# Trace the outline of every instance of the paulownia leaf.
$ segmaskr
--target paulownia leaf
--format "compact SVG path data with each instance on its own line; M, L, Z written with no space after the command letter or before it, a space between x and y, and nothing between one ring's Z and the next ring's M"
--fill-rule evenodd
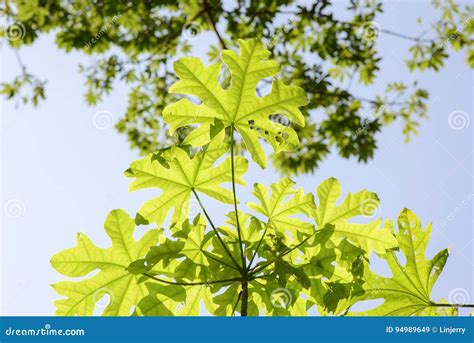
M253 243L257 243L261 237L264 225L255 217L241 211L238 212L239 221L241 232L241 236L243 243L249 245ZM235 240L238 239L237 228L237 222L236 217L234 211L227 213L227 219L226 223L231 226L224 225L219 228L227 235Z
M213 302L216 304L216 310L215 315L222 316L230 316L233 314L232 311L237 303L237 300L239 300L239 294L241 290L241 285L236 283L230 286L222 293L218 295L214 296Z
M318 230L314 238L313 244L305 246L303 255L299 256L300 262L293 264L302 266L309 277L311 281L311 288L304 292L309 295L308 304L317 304L320 314L337 313L342 304L346 303L347 299L352 299L355 295L359 295L361 291L361 274L359 269L360 259L364 254L363 250L355 246L344 239L336 243L331 238L334 233L334 225L327 225L324 229Z
M62 281L52 285L56 292L66 298L55 301L57 309L56 315L69 316L79 315L83 316L92 315L98 301L108 293L110 300L109 304L104 308L103 315L126 316L130 315L132 307L138 303L147 293L144 285L138 283L138 276L130 274L126 269L130 263L144 256L150 247L158 242L160 232L156 229L150 230L137 242L133 237L135 226L133 219L123 210L113 210L108 216L105 222L105 229L112 242L112 246L108 248L100 248L93 244L88 237L80 233L77 237L77 246L58 253L51 260L52 266L59 272L70 277L82 277L99 268L98 273L91 277L78 281Z
M240 54L227 50L222 51L222 60L231 72L231 86L226 90L218 83L222 65L219 62L208 67L204 66L200 59L192 57L181 58L174 63L174 69L180 80L171 87L170 93L186 94L197 97L202 103L196 104L187 99L182 99L175 103L166 107L163 113L164 120L170 125L170 133L181 127L196 124L200 125L185 139L184 143L200 146L210 141L210 128L216 119L223 123L225 127L233 127L241 136L254 161L262 167L266 167L266 156L258 138L266 139L272 146L275 152L293 150L299 143L298 137L293 128L268 119L272 115L284 115L299 126L305 126L304 117L298 108L307 103L306 96L304 90L295 86L288 86L278 80L273 81L270 93L262 97L256 95L256 87L260 80L276 75L280 68L276 61L268 60L270 52L264 48L263 44L254 38L250 40L239 40Z
M275 183L271 184L271 188L272 192L270 197L268 187L258 183L255 184L253 193L260 202L259 204L251 202L246 204L248 207L268 218L268 225L274 230L283 234L287 231L291 233L295 238L298 232L311 233L313 230L313 225L294 216L299 215L306 215L308 218L315 209L314 199L312 194L304 194L302 188L295 189L292 187L296 184L292 180L285 178Z
M387 250L397 248L397 241L390 230L386 228L381 228L381 219L375 220L368 223L360 224L347 221L358 216L370 217L380 204L376 194L363 190L356 193L349 193L339 206L335 205L341 194L341 188L339 182L334 178L329 178L319 185L317 189L318 200L317 209L314 213L314 218L318 227L323 227L327 224L334 224L335 227L334 232L336 236L347 239L356 244L363 249L369 254L373 251L379 253L383 253Z
M179 222L188 219L191 196L193 191L200 192L225 203L233 203L232 192L220 185L231 181L231 161L229 157L220 164L215 165L218 158L226 152L228 145L223 142L225 132L220 132L208 145L191 159L186 151L178 147L173 147L160 157L164 156L167 166L152 154L140 160L133 162L127 171L126 176L136 178L129 187L130 191L147 188L162 188L162 194L158 197L144 203L137 215L147 221L152 221L161 226L169 213L173 208L172 222ZM238 155L235 159L235 181L239 184L245 184L242 178L248 167L247 159Z
M131 273L138 274L148 273L155 275L161 275L179 280L177 281L194 281L198 277L195 273L200 273L200 277L204 277L203 272L205 274L208 269L203 267L210 267L212 260L209 260L208 256L212 257L212 253L206 250L209 250L214 233L210 231L206 232L206 221L199 215L194 218L192 223L188 220L176 225L173 229L172 237L166 237L160 240L157 246L152 246L144 258L135 261L127 268ZM208 281L204 278L203 281Z
M196 316L200 314L201 306L201 302L204 302L207 310L211 313L215 311L215 306L212 301L212 294L206 285L192 286L168 285L158 283L146 282L149 294L140 301L137 307L136 314L144 316L171 316L175 315L182 316Z
M301 289L300 283L295 279L289 280L285 287L281 287L277 281L271 278L264 279L258 279L251 283L249 290L251 297L249 304L254 304L255 308L263 310L265 316L302 316L307 315L306 300L299 296Z
M186 291L185 287L178 285L169 285L151 282L147 282L146 285L148 291L148 295L139 301L135 313L136 315L145 316L174 316L177 310L178 305L184 303L186 299Z
M433 286L444 267L449 254L447 249L440 251L430 260L426 259L425 254L431 231L431 224L424 230L415 214L404 208L398 219L398 231L396 235L401 251L407 260L404 266L393 251L384 255L392 273L392 278L387 278L374 274L367 268L364 276L366 284L364 285L365 293L361 300L384 299L382 304L371 310L361 313L353 313L353 315L384 316L405 316L420 315L424 316L443 315L457 315L457 308L437 306L430 297ZM446 302L441 299L438 303L442 304ZM393 223L390 227L393 231Z

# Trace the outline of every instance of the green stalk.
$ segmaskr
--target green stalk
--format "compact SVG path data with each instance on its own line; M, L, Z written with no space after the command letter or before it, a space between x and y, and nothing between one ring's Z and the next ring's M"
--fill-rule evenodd
M159 278L147 273L143 273L143 275L156 281L172 285L192 286L201 285L205 285L223 283L230 283L234 282L241 281L241 278L234 278L219 280L215 280L203 282L190 282L170 281Z
M451 307L470 308L474 308L474 304L445 304L431 303L432 306L439 307Z
M236 218L239 243L240 250L242 263L242 278L241 282L242 286L241 305L241 316L247 316L248 296L248 271L247 266L242 239L240 223L238 213L237 201L235 181L234 153L234 127L232 124L230 133L231 139L230 147L231 151L231 164L232 186L234 209Z
M192 190L203 212L211 226L217 237L219 241L228 255L239 271L242 271L242 268L237 262L222 239L217 229L213 223L211 219L203 205L197 193L193 188Z

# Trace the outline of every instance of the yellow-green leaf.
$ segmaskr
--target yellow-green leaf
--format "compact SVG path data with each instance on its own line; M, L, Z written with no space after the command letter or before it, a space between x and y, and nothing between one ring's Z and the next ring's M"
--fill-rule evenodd
M448 315L457 315L457 307L445 307L446 301L442 299L436 302L431 300L431 293L433 286L443 269L449 255L447 249L440 251L430 260L426 259L426 250L432 228L430 224L423 231L419 218L411 211L404 209L398 219L398 231L396 235L401 251L407 260L403 266L395 252L388 252L384 256L392 273L392 277L384 277L374 274L367 268L364 276L366 284L364 285L365 293L360 300L385 299L382 304L366 312L358 313L352 315L385 316L411 316L416 315L425 316ZM393 230L393 224L386 225Z
M339 206L336 204L341 194L341 188L337 179L333 178L329 178L319 185L317 189L318 202L316 211L314 213L314 218L319 228L323 227L327 224L333 224L335 227L334 232L336 236L347 239L359 246L370 254L373 250L378 253L383 253L387 250L397 248L398 244L392 232L386 228L382 228L382 223L381 219L374 220L368 223L360 224L349 221L350 220L362 216L371 218L376 210L379 206L379 200L376 194L365 190L360 191L356 193L349 193Z
M231 161L230 157L217 165L217 161L226 151L229 146L223 142L225 132L221 131L204 149L191 158L186 151L178 147L174 147L167 151L165 159L167 166L155 154L151 154L144 158L133 162L125 175L136 178L129 187L130 191L148 188L158 188L162 190L161 195L144 203L138 213L142 217L149 222L153 221L161 227L169 212L173 209L172 222L180 222L189 218L189 210L193 191L203 193L224 203L232 203L233 199L231 191L225 188L220 184L231 182ZM245 184L242 178L248 167L247 161L243 156L235 157L234 167L236 184ZM200 207L195 199L193 206Z
M233 127L241 136L254 161L262 167L266 167L266 156L258 138L263 138L271 144L275 152L293 150L300 142L294 129L287 125L283 125L270 119L270 115L283 115L289 118L293 123L301 126L305 125L304 117L299 108L307 103L306 96L304 90L295 86L287 86L281 81L274 79L270 93L264 96L256 96L256 86L262 79L275 76L281 68L276 61L268 60L270 53L257 39L239 40L240 54L226 49L222 53L222 61L230 71L231 77L231 86L225 90L218 81L222 66L220 62L207 67L203 65L200 59L192 57L184 57L175 62L174 69L180 80L169 89L171 93L185 94L197 97L201 102L197 104L187 99L182 99L177 102L166 107L163 113L164 120L170 125L170 134L180 127L198 124L197 132L187 139L185 143L197 145L205 144L211 139L210 130L211 125L216 119L222 122L225 127Z
M105 229L112 242L111 248L99 248L84 234L78 233L76 247L64 250L53 256L51 263L54 268L62 274L71 277L84 277L98 269L98 273L88 278L83 278L79 281L62 281L52 285L58 294L66 298L55 301L57 315L68 316L78 315L83 316L89 316L93 314L98 302L103 303L103 296L108 295L110 300L106 307L102 305L103 315L126 316L130 315L132 309L147 293L144 285L138 283L138 276L130 274L126 269L130 263L143 257L148 251L150 246L155 245L159 241L160 230L154 229L149 231L137 242L133 237L135 226L133 219L123 210L113 210L108 216L105 222Z

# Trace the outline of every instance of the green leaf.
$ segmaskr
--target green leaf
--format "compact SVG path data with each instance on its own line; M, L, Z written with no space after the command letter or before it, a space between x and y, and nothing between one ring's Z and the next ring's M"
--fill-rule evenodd
M130 169L126 171L126 176L136 178L129 187L130 191L147 188L159 188L163 191L160 196L146 202L138 212L138 216L156 223L159 227L163 224L169 212L173 209L172 222L180 222L189 218L189 210L193 191L200 192L225 203L233 203L232 192L220 185L231 181L231 161L229 157L219 164L215 163L226 151L228 146L223 141L225 132L221 131L210 143L210 144L192 158L182 149L178 147L173 147L164 152L160 151L158 157L155 153L132 163ZM247 159L239 156L235 158L235 166L236 184L245 184L242 178L248 167ZM164 159L168 166L160 162L159 158ZM198 207L197 200L193 206Z
M205 239L205 231L206 227L205 222L202 222L197 225L192 226L192 230L188 235L183 248L182 253L189 259L195 263L200 265L209 266L209 263L204 251L206 251L206 247L209 239Z
M312 224L304 221L296 217L298 215L303 215L310 217L315 208L314 198L312 194L304 194L302 188L295 189L292 187L296 184L292 180L285 178L271 185L272 192L270 197L268 187L258 183L254 185L254 195L260 202L259 204L251 202L246 204L248 207L265 216L268 220L268 225L276 231L284 234L288 231L296 238L298 232L310 233L314 230Z
M364 224L359 224L348 221L359 216L372 217L379 206L379 200L376 194L365 190L360 191L354 194L350 192L338 207L336 204L341 194L341 188L339 182L334 178L329 178L319 185L317 189L318 201L317 209L314 213L314 218L318 227L323 227L327 224L334 224L336 237L346 238L366 251L370 254L373 251L381 253L398 247L397 241L390 230L386 228L381 228L381 219L372 221Z
M220 316L229 316L233 315L232 311L237 302L241 288L240 284L234 284L230 286L221 294L214 296L213 302L216 304L216 310L215 315Z
M184 303L186 299L186 292L185 287L177 285L166 285L149 282L146 285L148 291L148 295L143 298L138 304L135 313L141 316L172 316L176 313L178 305Z
M171 87L170 92L195 96L202 102L198 105L187 99L182 99L175 103L166 107L163 113L164 120L170 125L170 134L180 127L197 124L200 126L183 142L200 146L210 141L210 126L217 119L223 123L225 127L233 127L241 136L254 161L262 167L266 167L266 155L259 141L259 137L267 140L276 152L293 150L299 143L298 137L293 128L268 119L272 114L284 115L297 125L304 126L305 120L299 108L307 103L305 92L299 87L286 85L281 81L273 80L270 93L262 97L256 95L256 88L260 80L276 75L280 68L276 61L268 60L270 52L264 48L263 44L255 39L249 40L239 40L240 54L227 50L222 51L222 60L229 69L231 76L231 86L225 90L219 83L219 76L222 66L219 62L206 68L198 58L187 57L179 59L174 65L174 69L180 80Z
M211 313L215 312L215 307L212 301L212 294L209 287L202 285L203 286L187 287L186 301L183 307L178 310L177 316L197 316L200 314L201 306L201 302L204 302L205 308Z
M437 306L430 297L433 286L443 269L449 254L447 249L438 252L431 260L427 260L425 256L427 246L431 233L432 225L428 225L424 231L419 220L415 214L404 208L398 219L398 231L396 236L401 251L406 259L405 266L400 262L395 252L388 252L384 256L392 273L392 278L379 276L373 273L367 268L364 276L366 284L364 286L365 294L360 298L363 300L384 299L383 303L379 306L366 312L358 313L352 315L385 316L406 316L419 315L424 316L447 315L457 315L457 308ZM437 304L447 304L442 298ZM390 224L392 231L394 224Z
M138 277L127 272L126 269L130 263L144 256L150 247L159 241L159 230L155 229L149 231L137 242L133 237L135 227L134 222L124 210L113 210L108 216L105 222L105 229L112 242L112 246L108 248L100 248L93 244L88 237L80 233L77 237L77 246L63 251L53 256L51 263L54 268L62 274L71 277L84 277L93 271L100 270L97 274L79 281L62 281L52 285L59 295L66 297L55 302L57 315L66 316L89 316L93 314L97 302L108 293L111 300L108 305L104 308L103 315L127 316L131 314L132 307L142 298L146 295L145 286L138 284Z
M257 243L261 237L264 225L255 217L241 211L238 211L239 222L242 236L242 240L245 244L249 245L253 243ZM234 241L238 239L237 230L237 222L235 212L232 211L226 215L227 219L226 223L231 226L224 225L220 227L220 231L221 230L234 239Z

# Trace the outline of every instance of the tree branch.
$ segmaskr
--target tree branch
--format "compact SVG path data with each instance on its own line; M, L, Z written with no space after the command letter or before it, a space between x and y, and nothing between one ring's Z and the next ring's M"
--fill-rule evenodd
M407 40L409 40L418 42L422 42L431 43L436 42L432 39L425 38L419 37L415 37L407 35L390 30L386 29L381 29L380 31L386 34L387 34L400 38Z
M207 0L203 1L204 12L206 16L208 22L211 26L217 37L223 49L228 49L223 39L218 30L215 22L212 17L211 13L211 9L209 4Z

